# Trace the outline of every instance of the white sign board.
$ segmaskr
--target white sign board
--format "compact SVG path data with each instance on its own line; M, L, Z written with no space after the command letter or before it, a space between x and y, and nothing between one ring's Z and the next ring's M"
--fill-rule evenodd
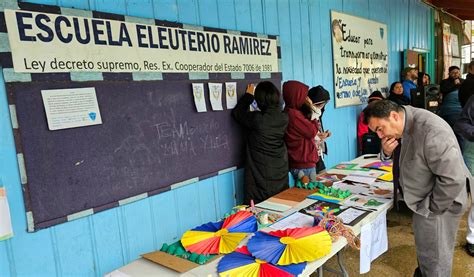
M73 89L66 89L44 90L41 91L43 102L45 108L47 119L49 130L56 130L102 124L102 122L96 95L95 88L75 88Z
M388 53L387 40L388 34L386 25L378 22L342 13L331 11L332 42L333 50L333 60L335 91L335 102L336 108L366 103L371 92L378 90L382 92L388 92Z
M277 42L277 38L247 36L227 33L133 23L111 20L5 9L5 16L15 72L35 73L84 71L93 72L279 72Z

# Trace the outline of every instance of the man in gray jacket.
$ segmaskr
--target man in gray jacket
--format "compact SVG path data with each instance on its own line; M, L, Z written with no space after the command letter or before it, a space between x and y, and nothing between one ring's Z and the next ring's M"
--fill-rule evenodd
M460 218L465 211L467 200L467 187L470 183L472 177L465 164L456 138L451 128L443 119L428 111L408 106L402 106L387 100L382 100L370 104L364 111L364 117L370 129L375 132L381 138L383 153L385 157L394 157L394 179L398 179L401 194L407 205L413 212L413 225L418 263L418 267L415 271L415 276L451 276L453 252Z

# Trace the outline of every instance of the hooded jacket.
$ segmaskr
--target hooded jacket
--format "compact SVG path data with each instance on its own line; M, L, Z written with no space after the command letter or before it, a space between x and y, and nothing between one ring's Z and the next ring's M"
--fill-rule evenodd
M288 114L289 121L285 136L285 141L287 146L289 165L290 169L299 169L315 167L318 160L318 153L315 141L315 137L318 131L316 126L310 120L306 118L300 110L304 104L306 99L309 87L302 83L297 81L288 81L283 84L283 96L285 103L285 110Z

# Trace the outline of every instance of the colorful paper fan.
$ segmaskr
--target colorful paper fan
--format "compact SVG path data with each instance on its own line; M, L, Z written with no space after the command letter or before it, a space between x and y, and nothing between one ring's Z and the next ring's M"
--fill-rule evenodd
M257 259L251 255L246 246L243 246L234 252L224 256L219 263L217 269L220 276L230 276L228 277L236 276L259 277L275 276L284 277L297 276L303 271L306 265L305 262L297 264L282 266L274 265L261 260Z
M232 252L245 237L249 233L257 232L257 223L256 219L252 213L245 211L240 211L228 217L223 221L213 223L211 222L205 224L197 227L184 233L184 234L180 241L187 251L199 254L215 254L222 253L226 254Z
M275 231L267 233L263 232L257 232L249 241L247 245L250 252L254 256L259 259L265 260L273 264L286 265L308 261L313 261L330 253L332 243L330 235L322 227L316 226L314 227L309 227L295 228Z

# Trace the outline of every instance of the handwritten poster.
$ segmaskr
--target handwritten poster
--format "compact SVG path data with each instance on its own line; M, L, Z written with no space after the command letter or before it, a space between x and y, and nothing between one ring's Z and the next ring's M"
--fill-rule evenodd
M444 79L448 78L449 74L449 68L452 64L452 57L451 38L450 25L445 23L443 23L443 79Z
M388 34L386 25L378 22L333 11L331 11L332 44L333 48L333 63L335 90L335 102L336 108L367 103L369 94L376 90L383 92L388 92L388 53L387 40Z

